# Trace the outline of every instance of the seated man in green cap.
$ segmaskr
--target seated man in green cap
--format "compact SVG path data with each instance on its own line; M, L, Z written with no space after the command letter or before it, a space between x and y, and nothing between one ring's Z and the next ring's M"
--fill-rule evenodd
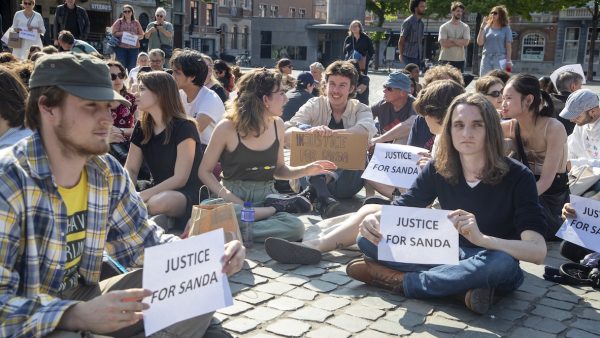
M112 125L111 106L117 102L130 103L113 90L108 66L102 61L84 54L64 53L46 56L38 60L29 83L31 89L26 106L26 125L34 131L33 135L3 152L0 158L0 305L0 337L81 337L83 332L120 337L143 335L142 311L150 306L141 301L153 292L141 288L143 275L140 269L99 282L104 250L127 268L142 265L144 248L177 239L162 233L162 229L147 219L147 211L126 172L117 160L107 154L109 132ZM211 313L174 324L165 329L167 336L203 337L212 317ZM240 270L246 250L237 240L225 245L223 273L231 274Z

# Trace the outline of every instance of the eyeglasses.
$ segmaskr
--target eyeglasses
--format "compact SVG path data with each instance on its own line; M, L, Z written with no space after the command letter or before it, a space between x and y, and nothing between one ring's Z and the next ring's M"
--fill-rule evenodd
M390 93L393 89L393 88L389 86L385 86L385 84L383 87L384 91L389 91Z
M502 92L500 91L493 91L485 94L486 96L490 96L496 98L500 97L502 94Z
M498 12L492 12L489 14L494 15L498 15Z
M117 77L120 79L124 79L126 75L124 74L126 73L121 72L116 74L115 73L111 73L110 76L111 76L111 80L114 81L118 78Z
M130 13L133 11L129 10L124 10L123 13Z
M160 18L165 17L161 14L157 14L156 17L162 17Z
M284 66L285 69L286 67L291 69L292 67L293 69L293 65L287 65L289 66Z

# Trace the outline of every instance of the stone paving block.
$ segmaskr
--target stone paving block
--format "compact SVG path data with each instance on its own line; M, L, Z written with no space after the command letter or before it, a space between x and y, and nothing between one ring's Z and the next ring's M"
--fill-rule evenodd
M342 253L337 252L333 251L335 252L330 252L324 255L323 254L322 260L334 262L344 265L345 265L356 257L348 256L347 256Z
M519 327L514 330L511 334L511 336L516 337L520 337L551 338L555 338L556 336L552 334L545 333L540 331L529 328L523 327Z
M379 297L366 297L359 300L359 303L370 307L382 310L389 310L397 307L397 305Z
M547 288L543 288L533 285L524 283L519 287L518 291L525 292L526 292L535 296L540 297L544 295L547 291Z
M501 337L501 335L485 329L480 328L468 327L463 331L458 336L462 338L484 338Z
M252 269L258 266L258 265L259 264L254 261L247 259L245 259L244 263L242 268L245 269Z
M503 309L495 311L491 311L490 314L492 314L499 318L501 318L510 321L514 321L519 319L526 315L526 313L519 311L503 308Z
M402 326L398 323L385 320L380 320L382 321L377 321L370 325L369 328L374 330L393 335L408 335L412 333L412 331Z
M227 321L223 324L223 328L242 334L250 331L255 329L260 323L252 319L241 317Z
M255 291L253 290L247 290L237 295L234 299L255 305L256 305L271 299L275 297L273 295Z
M589 287L586 287L584 288L589 290L589 292L585 294L584 293L583 299L587 301L589 300L593 300L597 302L600 302L600 293L593 289Z
M327 319L327 323L354 333L357 333L364 330L370 325L369 321L352 316L343 314L334 317L328 320Z
M246 251L246 258L255 261L262 263L266 263L272 259L269 257L264 249L263 250L261 245Z
M286 274L282 276L275 279L278 282L280 282L296 286L300 286L310 281L310 278L304 276L292 274Z
M574 322L570 324L571 327L577 328L591 333L598 334L600 326L600 322L599 321L584 319L578 319Z
M409 299L402 304L402 307L406 309L407 311L411 312L415 312L420 314L427 315L431 314L433 311L433 307L431 304L424 301L417 300L413 299Z
M311 304L313 306L321 309L330 311L334 311L347 305L351 303L349 299L343 298L325 296L318 299Z
M217 324L222 323L228 319L230 317L225 314L219 313L220 312L215 312L213 315L213 319Z
M341 266L341 264L336 262L321 260L317 265L317 267L325 269L329 269L334 268Z
M535 316L530 315L523 323L523 325L534 329L553 334L557 334L567 329L567 326L558 321L552 319Z
M555 320L562 321L568 319L572 317L572 313L568 311L565 311L557 309L542 305L538 305L530 312L533 314L540 315L538 316L550 318Z
M516 299L529 302L532 302L536 300L541 297L521 290L517 290L512 293L511 294L510 298L512 299Z
M234 295L242 291L249 289L250 288L246 285L235 283L233 282L229 282L229 286L232 293Z
M577 317L585 319L588 319L598 321L600 326L600 309L596 308L585 308L582 312L577 315Z
M358 338L387 338L390 336L389 335L382 333L378 331L370 330L366 330L355 336L353 337Z
M328 326L324 326L312 331L311 331L306 334L306 337L313 338L346 338L350 336L350 333L346 331L334 327Z
M293 273L304 276L308 277L312 277L322 275L322 274L327 271L324 269L312 266L301 266L301 267L294 270L293 269Z
M283 311L278 310L263 306L261 306L246 312L243 315L249 318L256 320L260 322L265 322L273 319L281 315Z
M266 330L270 332L284 336L290 337L299 337L306 333L312 326L299 320L289 319L281 319L266 327Z
M253 288L253 290L254 290L271 294L277 295L281 295L295 288L295 286L287 284L274 281L270 281L269 283L259 285Z
M345 287L340 287L330 292L329 291L329 295L338 297L353 298L361 298L367 295L367 289L368 287L363 284L362 286L349 288L350 287L344 286Z
M271 268L267 267L258 267L254 269L253 268L252 272L261 276L274 279L283 275L283 273L281 272L276 271Z
M578 295L580 296L585 294L589 291L587 290L582 288L566 285L556 284L558 285L553 286L548 289L551 291L555 291L570 294Z
M421 314L414 312L408 312L404 309L396 309L396 310L388 312L383 319L394 322L399 323L401 326L411 328L421 325L425 322L426 315Z
M253 338L279 338L279 336L262 333L260 333L258 334L250 337Z
M482 317L468 324L473 327L486 329L497 333L502 332L504 333L509 331L516 324L515 322L493 317L487 316L482 316Z
M313 279L307 283L302 286L304 287L317 292L321 292L326 293L336 289L339 285L331 283L325 281Z
M292 298L303 300L314 300L314 299L318 294L314 291L302 288L297 288L285 294L288 296Z
M575 305L575 304L568 302L553 299L545 297L538 302L539 304L559 309L568 311L572 310Z
M283 270L287 271L295 269L301 266L300 264L289 264L281 263L276 261L272 261L265 265L266 266L271 268L277 271L282 272Z
M254 307L244 302L236 301L234 299L233 305L217 310L217 313L223 313L221 314L232 316L236 315L253 308Z
M426 318L425 324L428 328L432 328L433 330L445 333L456 333L465 329L467 326L465 323L445 318L445 317L434 315Z
M419 331L414 332L408 336L406 337L415 338L455 338L456 336L457 335L452 335L433 330L432 328L425 327L423 328L419 328Z
M523 312L527 310L528 308L532 307L532 303L529 301L520 300L512 298L506 297L501 300L501 301L494 305L493 309L500 308L506 308L515 310Z
M337 284L338 285L343 285L348 283L353 280L344 273L332 272L328 272L320 277L320 279L328 282Z
M280 296L275 299L268 302L267 305L269 307L284 311L290 311L295 310L304 306L304 302L299 300L284 296Z
M598 334L593 334L588 332L577 329L570 329L566 332L565 337L570 338L598 338Z
M232 276L228 277L229 281L235 282L241 284L252 286L259 284L265 283L269 280L267 278L254 274L248 271L240 271Z
M459 306L455 306L445 305L437 306L433 314L439 316L449 319L458 321L467 322L474 320L480 317L480 315L476 314L469 310L462 304L456 304Z
M577 304L581 298L577 295L570 293L552 291L548 293L547 293L546 297L566 302Z
M331 312L310 306L306 306L290 314L289 317L300 320L306 320L311 321L318 322L322 323L328 318L333 315Z
M344 313L357 317L372 320L376 320L384 315L385 313L384 311L370 307L362 305L353 305L344 309Z

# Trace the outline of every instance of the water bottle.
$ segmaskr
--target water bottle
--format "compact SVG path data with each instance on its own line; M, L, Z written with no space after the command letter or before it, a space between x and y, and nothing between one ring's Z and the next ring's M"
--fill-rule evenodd
M253 244L253 225L255 218L255 211L253 207L251 202L244 202L243 208L241 211L241 220L242 222L241 227L241 231L243 243L246 248L250 248Z
M399 201L400 197L401 197L401 193L399 189L397 188L395 188L392 194L392 201L395 202Z

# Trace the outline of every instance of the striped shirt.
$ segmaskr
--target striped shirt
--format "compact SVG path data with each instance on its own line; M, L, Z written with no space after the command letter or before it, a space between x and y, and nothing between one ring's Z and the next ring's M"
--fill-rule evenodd
M422 20L417 18L414 14L408 17L402 24L401 29L401 37L405 37L405 42L403 52L403 56L414 58L421 60L423 59L423 45L422 45L424 34L424 24Z
M58 192L39 132L0 152L0 243L0 337L41 337L53 332L65 311L77 301L61 300L58 291L64 278L66 257L67 210ZM88 208L85 246L79 265L80 282L87 285L98 284L104 249L123 265L131 267L143 265L143 248L176 239L172 236L162 235L162 230L153 223L147 221L147 211L123 167L112 156L91 156L85 166L88 177Z

